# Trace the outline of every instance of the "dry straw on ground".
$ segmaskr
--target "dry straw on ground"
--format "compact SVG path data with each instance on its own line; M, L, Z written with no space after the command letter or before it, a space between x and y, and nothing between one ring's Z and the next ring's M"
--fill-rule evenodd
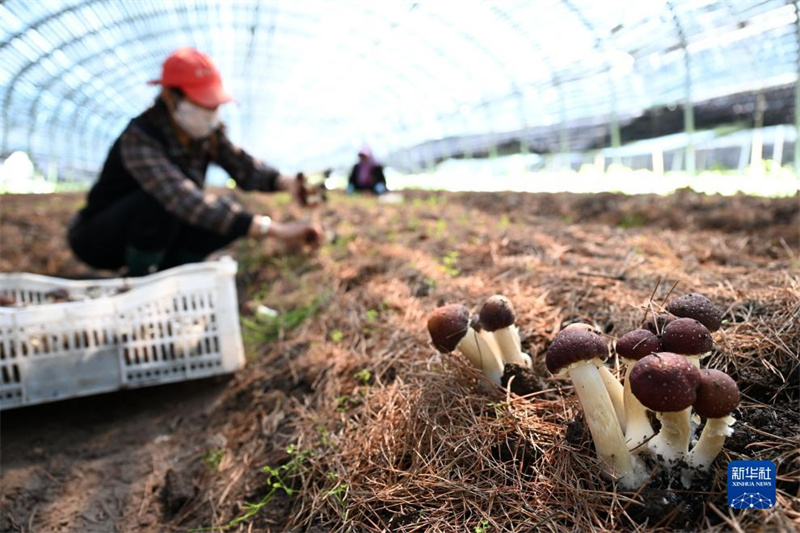
M190 476L200 491L175 514L164 513L155 496L135 494L134 515L124 523L161 531L227 524L245 514L244 504L267 497L273 483L284 484L253 517L229 527L229 531L443 531L484 533L502 531L797 531L800 527L800 355L800 211L796 198L779 200L709 197L683 191L671 197L603 195L551 195L408 193L404 205L381 205L373 199L335 196L317 215L336 238L318 253L290 259L271 247L238 246L240 299L256 299L284 312L309 308L309 317L297 329L281 331L277 340L249 345L251 361L209 411L176 428L175 440L194 444L195 454L171 467ZM650 300L660 306L676 282L675 293L704 292L723 312L726 323L714 335L715 349L704 365L731 373L743 391L734 432L708 478L698 479L688 492L656 471L650 485L637 492L620 492L602 475L570 382L547 375L542 359L548 343L563 325L577 320L596 324L611 340L637 327ZM495 292L506 295L516 307L524 349L534 357L541 390L522 399L488 383L458 355L440 355L430 346L425 326L427 315L440 304L461 302L474 309ZM725 467L733 459L767 459L778 464L778 506L768 511L735 511L726 506ZM0 260L19 269L47 273L82 273L63 251L32 249ZM265 197L249 200L261 210L279 216L288 209L282 199ZM38 217L33 225L45 236L58 231L56 217ZM3 227L5 243L26 236L24 223ZM210 451L224 452L213 469L203 465Z
M310 389L281 406L285 416L283 444L309 453L290 477L295 492L255 518L254 528L326 531L523 531L794 530L800 526L798 408L798 375L800 344L800 283L790 260L762 259L747 243L755 237L713 232L698 238L684 231L648 227L631 230L585 223L566 226L538 217L533 225L512 223L498 232L495 214L482 212L478 198L436 206L417 215L423 221L428 212L448 221L448 237L415 239L422 231L403 236L409 213L394 243L355 232L341 256L323 258L315 275L323 286L333 286L335 295L318 320L303 327L291 343L271 349L271 355L293 346L302 353L285 363ZM714 335L716 348L704 365L732 373L744 392L735 433L709 477L697 480L690 491L656 470L650 485L634 493L620 492L603 476L569 382L548 376L541 361L547 343L564 323L580 320L593 322L613 338L637 326L652 296L652 308L664 302L674 284L677 294L699 289L723 310L727 324ZM517 308L525 347L535 358L543 390L522 399L488 383L457 355L439 355L429 344L424 327L427 314L442 303L463 302L474 309L493 292L507 295ZM779 504L770 511L733 511L725 500L725 465L733 459L769 459L779 464ZM367 220L383 231L392 213L374 205L350 204L347 211L332 210L327 216ZM457 275L442 274L442 258L452 248L459 250ZM758 246L775 250L784 248L780 238L759 240ZM265 493L251 475L248 496L254 500ZM457 224L463 204L469 208L470 224ZM419 290L421 277L433 279L431 294ZM331 342L333 330L347 332L341 342ZM292 460L272 454L275 464ZM370 310L379 310L377 320L368 320Z

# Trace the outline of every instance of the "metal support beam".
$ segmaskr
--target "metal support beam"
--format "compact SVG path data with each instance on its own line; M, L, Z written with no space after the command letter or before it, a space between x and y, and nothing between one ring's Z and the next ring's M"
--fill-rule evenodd
M800 2L795 0L795 10L796 16L795 25L797 45L797 78L795 82L795 107L794 111L795 127L794 158L794 169L797 176L800 177Z
M686 35L677 13L672 2L667 2L667 6L672 17L675 28L684 56L684 68L685 72L684 89L684 130L687 136L687 144L685 154L685 162L686 172L691 175L696 174L695 159L694 135L695 131L694 112L692 98L691 58L688 48Z
M498 156L498 152L496 130L494 123L495 114L491 110L491 104L487 101L481 103L481 107L484 112L486 121L485 123L488 127L488 131L491 137L490 145L488 151L488 157L495 160ZM512 82L512 87L515 93L519 91L519 90L515 82Z
M556 83L555 87L556 87L559 97L559 111L560 115L559 122L559 152L562 160L566 160L570 151L570 145L569 132L567 125L566 104L562 88L560 83Z
M610 81L612 90L611 99L611 104L612 110L611 114L610 133L611 146L614 151L614 154L612 160L615 165L621 165L621 158L619 154L619 150L621 146L621 132L618 114L617 97L616 87L612 79Z
M692 89L689 54L684 46L686 76L685 85L684 123L687 136L686 159L686 170L688 174L694 175L696 171L695 164L696 159L695 156L694 137L695 129L694 112L692 100Z
M528 120L528 115L526 103L522 90L520 88L516 94L518 102L519 114L522 119L521 128L521 132L518 140L520 153L524 155L527 155L529 151L526 135L529 125Z

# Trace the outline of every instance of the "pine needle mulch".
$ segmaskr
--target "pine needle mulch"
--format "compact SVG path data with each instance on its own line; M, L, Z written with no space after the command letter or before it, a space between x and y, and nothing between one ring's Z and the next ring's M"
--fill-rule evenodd
M285 195L248 196L245 200L255 209L280 219L313 217L326 225L328 243L315 253L240 242L232 251L240 263L240 301L265 304L282 312L277 323L252 316L253 305L243 305L243 329L250 362L230 383L216 407L175 434L198 450L191 458L176 460L173 469L192 478L200 492L174 515L158 506L143 508L163 531L222 526L231 531L443 531L483 533L505 531L795 531L800 529L800 209L799 197L782 199L707 196L681 191L671 196L406 193L404 204L384 205L371 198L331 194L329 203L311 214L290 207ZM723 312L725 323L714 335L715 347L703 366L724 370L736 379L743 394L734 431L708 477L696 479L689 491L658 469L647 486L636 492L619 491L600 471L588 430L569 380L549 376L542 363L549 340L568 322L594 323L611 341L639 325L647 309L661 306L670 293L701 292ZM430 344L425 326L428 314L441 304L461 302L474 310L494 293L507 295L515 307L524 349L534 357L539 391L521 398L485 381L459 354L440 355ZM81 199L73 196L70 205L4 202L0 268L66 276L88 274L63 246L63 227ZM726 464L737 459L771 460L778 466L778 504L771 510L731 510L726 501Z
M242 502L269 501L251 517L229 528L238 531L645 531L678 530L791 531L800 528L800 413L800 290L797 199L773 200L708 197L684 191L671 197L410 193L402 205L383 205L370 198L334 198L314 215L331 231L331 241L319 252L287 263L279 250L246 250L243 290L278 308L323 300L314 316L276 342L264 344L214 424L224 427L231 452L202 495L173 525L224 525L246 513ZM672 291L673 296L695 291L707 295L724 314L724 327L714 334L715 349L703 365L731 373L743 391L734 432L709 476L696 480L689 491L657 468L647 486L635 492L618 491L600 472L587 428L568 380L552 378L544 369L543 356L549 341L564 324L578 320L594 323L611 340L638 326L647 308L658 308ZM440 304L461 302L473 310L495 292L506 295L516 308L524 349L533 356L541 390L521 398L487 382L458 355L440 355L430 345L425 326L428 314ZM768 511L730 510L726 500L726 464L737 459L773 460L778 466L778 504ZM251 201L270 212L278 210L270 197Z

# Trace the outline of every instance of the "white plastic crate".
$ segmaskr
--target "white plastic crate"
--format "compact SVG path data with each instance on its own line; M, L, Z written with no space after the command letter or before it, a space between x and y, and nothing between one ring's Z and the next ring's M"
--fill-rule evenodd
M85 281L76 281L22 273L0 274L0 293L14 296L17 307L0 307L0 409L4 409L129 388L175 382L233 372L242 367L245 361L240 329L235 281L237 263L228 257L218 261L185 265L144 277ZM47 294L59 289L66 290L73 301L49 304Z

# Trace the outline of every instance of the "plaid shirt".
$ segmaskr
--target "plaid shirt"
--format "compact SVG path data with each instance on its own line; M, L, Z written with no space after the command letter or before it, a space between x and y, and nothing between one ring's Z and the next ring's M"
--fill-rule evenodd
M209 162L215 162L228 173L238 186L245 190L276 191L279 172L251 156L230 142L222 127L208 138L200 140L190 140L176 130L165 104L160 100L143 114L150 125L161 134L162 140L157 139L132 123L120 137L120 148L123 165L145 192L157 199L168 211L186 223L220 234L231 233L234 222L238 219L237 227L248 225L252 217L242 206L228 198L202 191Z

